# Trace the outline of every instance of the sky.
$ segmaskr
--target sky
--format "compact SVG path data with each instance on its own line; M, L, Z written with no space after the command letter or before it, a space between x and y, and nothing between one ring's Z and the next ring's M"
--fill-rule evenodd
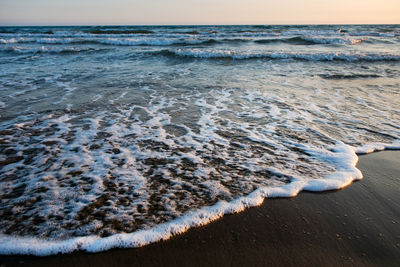
M149 24L153 25L176 24L400 24L400 0L0 0L0 25L136 25Z

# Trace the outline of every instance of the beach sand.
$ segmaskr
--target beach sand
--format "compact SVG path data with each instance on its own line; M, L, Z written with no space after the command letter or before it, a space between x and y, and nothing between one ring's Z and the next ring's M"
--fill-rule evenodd
M297 197L289 199L266 199L262 206L249 209L239 214L229 215L208 225L190 230L186 233L168 240L136 249L115 249L101 253L91 254L80 252L64 255L45 257L19 256L0 256L1 266L25 265L30 266L268 266L400 266L400 151L384 151L360 157L358 168L364 173L364 179L342 190L319 193L302 193Z

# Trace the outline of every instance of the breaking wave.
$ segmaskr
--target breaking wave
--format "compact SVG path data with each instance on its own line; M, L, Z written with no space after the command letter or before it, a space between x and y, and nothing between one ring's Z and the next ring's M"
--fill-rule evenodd
M226 59L243 60L256 59L279 60L294 60L317 61L346 61L350 62L365 61L373 62L378 61L400 61L400 55L384 53L386 54L370 53L358 53L354 54L348 53L307 53L285 52L250 53L240 52L236 52L228 50L212 50L188 49L178 49L174 50L165 50L158 52L154 52L152 53L168 56L193 58L214 59Z

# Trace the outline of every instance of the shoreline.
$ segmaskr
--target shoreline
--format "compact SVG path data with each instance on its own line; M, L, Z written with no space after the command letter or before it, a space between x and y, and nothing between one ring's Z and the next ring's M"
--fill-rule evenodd
M227 215L204 226L193 228L183 234L175 236L168 240L155 243L140 248L126 249L115 249L94 254L82 252L74 252L70 254L44 257L24 256L0 256L0 263L4 266L10 266L24 264L31 266L51 265L68 266L84 266L88 265L107 266L143 265L147 266L162 265L199 265L204 266L225 265L308 265L312 264L336 266L349 265L375 266L380 265L391 266L400 261L400 196L396 190L399 184L400 162L399 151L388 150L360 156L357 167L362 171L364 178L361 182L355 182L343 190L338 190L313 193L304 191L294 198L267 198L261 206L250 208L238 214Z

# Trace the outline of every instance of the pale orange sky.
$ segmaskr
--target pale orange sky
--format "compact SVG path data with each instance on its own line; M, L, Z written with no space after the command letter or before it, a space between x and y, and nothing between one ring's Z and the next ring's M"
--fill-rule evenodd
M85 0L0 0L0 25L70 25L93 24L353 24L400 24L400 0L295 0L198 0Z

